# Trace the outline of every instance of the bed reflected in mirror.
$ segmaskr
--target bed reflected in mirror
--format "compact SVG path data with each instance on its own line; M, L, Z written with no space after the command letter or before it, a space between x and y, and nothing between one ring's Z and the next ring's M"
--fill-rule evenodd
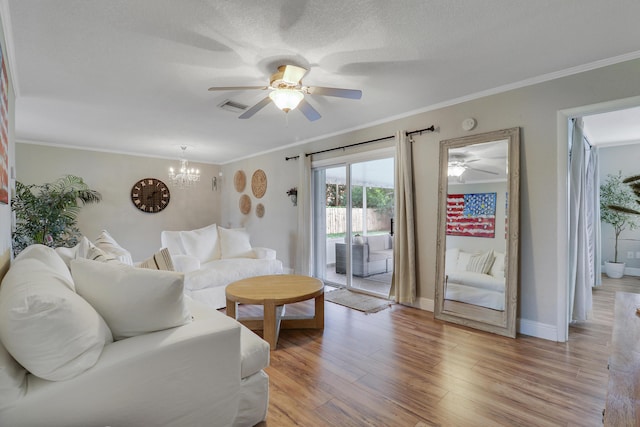
M515 128L473 136L441 141L440 166L438 249L435 313L437 318L509 336L515 336L515 324L517 296L518 157L519 129Z

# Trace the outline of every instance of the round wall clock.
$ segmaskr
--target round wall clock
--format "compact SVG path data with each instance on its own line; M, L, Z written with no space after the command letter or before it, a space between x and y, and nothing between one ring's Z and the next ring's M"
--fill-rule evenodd
M170 193L166 184L158 179L152 178L144 178L134 184L131 190L131 198L136 208L144 212L151 213L155 213L159 212L168 206L170 199Z

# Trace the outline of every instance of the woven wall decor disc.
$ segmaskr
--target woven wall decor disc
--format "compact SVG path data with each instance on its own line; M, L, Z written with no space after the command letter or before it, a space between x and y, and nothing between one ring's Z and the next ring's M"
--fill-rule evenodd
M257 198L262 198L266 192L267 186L267 179L266 175L264 171L259 169L253 173L251 183L253 195Z
M251 200L249 196L245 194L240 197L239 203L239 207L242 214L249 214L251 210Z
M263 204L262 203L258 203L256 207L256 215L258 218L262 218L263 217L265 212L265 208Z
M234 174L234 186L237 192L243 192L246 186L246 176L244 172L245 171L239 170Z

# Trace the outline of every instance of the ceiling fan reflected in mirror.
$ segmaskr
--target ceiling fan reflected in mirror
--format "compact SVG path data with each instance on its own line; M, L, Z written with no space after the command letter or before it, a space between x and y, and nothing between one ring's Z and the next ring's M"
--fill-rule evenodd
M271 90L267 96L240 115L239 119L247 119L251 117L271 102L286 113L297 108L302 112L309 121L314 121L322 117L318 111L304 99L306 95L313 95L330 96L351 99L360 99L362 95L362 90L307 86L302 85L302 79L309 70L293 65L280 65L276 73L272 75L268 86L211 87L207 90L212 91L251 90Z
M481 159L466 159L465 155L454 154L449 155L448 168L448 176L455 177L461 177L466 170L470 170L494 175L499 175L498 172L491 171L470 166L468 165Z

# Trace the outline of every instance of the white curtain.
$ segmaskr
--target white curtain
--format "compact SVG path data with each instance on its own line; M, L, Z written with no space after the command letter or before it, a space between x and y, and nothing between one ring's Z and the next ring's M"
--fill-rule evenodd
M398 131L396 137L395 195L396 195L395 207L394 254L392 283L389 297L395 298L396 302L412 304L416 298L416 272L414 210L412 156L412 149L411 142L404 131Z
M570 135L570 164L569 215L569 307L570 321L583 321L589 319L592 313L592 287L596 282L596 273L598 264L595 238L597 234L594 229L599 227L599 211L594 211L594 206L599 204L599 200L594 202L598 185L597 176L597 163L589 165L591 159L595 163L597 159L597 152L592 159L590 147L584 136L582 119L574 119Z
M305 275L309 276L311 273L311 234L312 230L311 226L312 222L311 201L311 157L301 153L299 159L299 180L297 194L297 202L298 216L297 227L296 274Z

